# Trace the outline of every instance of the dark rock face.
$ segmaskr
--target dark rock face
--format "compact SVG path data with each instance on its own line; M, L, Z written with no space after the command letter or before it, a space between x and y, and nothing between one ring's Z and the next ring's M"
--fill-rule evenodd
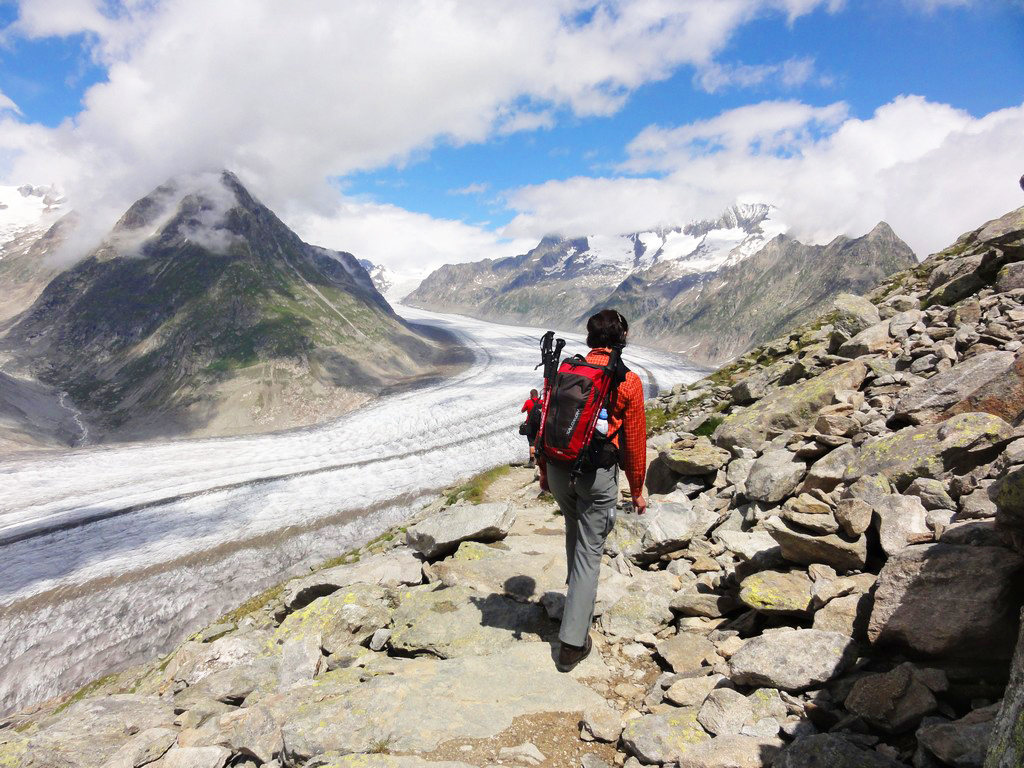
M1024 621L1011 668L1010 678L1002 704L992 730L990 746L985 762L985 768L1011 768L1024 764Z
M1013 635L1011 607L1014 603L1013 588L1024 564L1020 556L1002 547L959 546L938 543L908 547L890 558L880 573L868 633L872 643L898 643L918 652L934 656L983 653L987 655L1009 657Z

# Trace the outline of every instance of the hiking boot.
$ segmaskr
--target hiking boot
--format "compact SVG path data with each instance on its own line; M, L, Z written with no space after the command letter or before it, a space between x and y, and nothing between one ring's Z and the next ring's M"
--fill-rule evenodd
M525 468L533 468L535 467L535 463L534 459L531 458L527 463L525 466L527 467Z
M588 633L585 644L582 648L563 643L561 643L556 668L561 672L569 672L589 655L592 649L592 641Z

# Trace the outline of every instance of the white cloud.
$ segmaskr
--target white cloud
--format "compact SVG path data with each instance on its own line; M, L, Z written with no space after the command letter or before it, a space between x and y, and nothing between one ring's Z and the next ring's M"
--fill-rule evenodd
M397 271L414 272L443 264L490 258L501 258L522 253L536 245L536 241L529 238L517 240L502 240L492 232L459 221L439 219L393 206L344 200L336 207L317 214L297 214L286 220L306 242L347 251L378 264L384 264Z
M7 111L11 111L20 116L21 111L14 101L1 91L0 92L0 112Z
M473 183L463 187L449 190L449 194L456 195L463 195L472 196L484 194L490 189L490 183Z
M472 259L524 250L546 231L618 233L715 213L738 197L769 200L787 208L787 218L815 237L864 228L884 216L918 248L948 235L929 235L906 180L926 181L935 232L976 224L977 212L1007 206L997 178L1019 159L1019 109L977 120L946 107L912 99L893 102L867 121L851 120L843 103L818 108L792 101L755 105L681 128L648 128L630 145L625 171L659 178L572 179L514 191L508 201L519 214L506 232L524 239L511 245L482 228L342 198L331 179L423 158L438 143L458 145L487 141L508 132L551 128L558 119L610 114L622 108L633 90L687 65L718 78L716 88L775 79L794 86L819 78L810 59L795 59L765 68L715 65L736 28L768 13L782 13L791 21L816 10L838 11L842 0L344 0L217 0L19 0L20 18L1 37L85 36L85 44L109 76L86 92L83 111L54 128L24 123L10 100L0 94L0 172L9 182L60 183L99 234L132 202L173 175L228 167L309 240L395 266ZM957 175L987 185L956 207ZM913 0L927 10L957 0Z
M796 16L828 4L828 0L679 0L447 0L433 3L422 0L299 0L287 3L264 0L19 0L20 19L3 34L39 37L84 34L95 58L108 68L108 79L87 91L82 112L53 129L0 120L0 148L8 180L60 180L78 205L90 198L120 208L176 173L227 167L237 170L273 208L296 203L329 207L337 195L325 180L416 158L442 141L456 145L484 141L504 133L551 127L557 114L607 115L621 108L633 88L670 75L678 66L711 62L738 26L770 10Z
M772 202L797 236L809 242L826 242L839 234L862 235L884 218L921 257L944 247L966 230L1024 204L1016 179L1024 168L1024 105L977 118L951 107L909 95L882 106L868 119L849 118L842 103L820 108L792 102L769 102L728 111L715 119L673 129L654 127L644 130L630 146L629 169L664 173L661 178L580 178L523 188L509 195L510 205L520 212L504 232L512 237L558 230L566 235L616 234L712 216L735 200Z
M695 85L710 93L733 87L750 88L774 81L786 88L794 89L814 81L824 86L831 82L829 77L816 75L814 59L809 57L797 57L778 64L756 65L711 63L697 72L694 78Z

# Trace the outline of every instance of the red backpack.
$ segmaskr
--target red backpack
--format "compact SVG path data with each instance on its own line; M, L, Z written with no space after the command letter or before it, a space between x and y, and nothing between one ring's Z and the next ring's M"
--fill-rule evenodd
M552 360L549 337L554 335L550 332L542 342L542 362L545 366L545 391L543 403L542 421L537 443L547 460L572 465L575 472L600 466L611 466L618 460L611 443L612 434L595 436L595 427L600 410L604 408L611 412L618 386L628 370L621 362L621 349L613 348L608 363L601 365L588 362L578 354L558 364L557 353Z

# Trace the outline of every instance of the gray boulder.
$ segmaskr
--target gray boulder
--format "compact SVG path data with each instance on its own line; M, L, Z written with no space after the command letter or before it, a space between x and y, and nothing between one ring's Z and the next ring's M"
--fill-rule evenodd
M681 475L705 475L716 471L724 466L731 458L731 454L726 450L714 446L707 437L699 437L691 445L675 446L661 452L660 457L673 471Z
M786 572L772 571L762 571L748 576L741 582L739 597L743 603L761 613L769 615L808 615L811 608L811 581L805 571L795 570Z
M888 351L894 343L889 331L889 321L881 321L861 331L840 346L837 354L842 357L854 358Z
M518 642L538 642L553 631L554 626L548 619L542 606L536 603L523 603L497 594L481 595L463 587L443 588L426 587L409 590L394 613L390 647L408 653L429 653L444 658L491 654Z
M131 737L110 759L103 763L102 768L134 768L147 765L158 760L174 745L178 737L178 732L174 729L162 727L147 729ZM0 766L9 756L4 751L1 739L0 742ZM14 763L10 759L7 763Z
M990 765L986 760L986 753L990 745L998 704L973 711L959 720L952 722L935 722L924 725L916 733L919 749L941 761L944 765L963 766L975 766ZM997 762L993 765L998 767L1010 764Z
M840 572L863 569L867 560L867 544L864 536L852 538L838 534L816 535L799 529L774 515L765 521L765 529L780 545L783 558L788 561L807 565L818 563L828 565Z
M957 504L948 494L944 484L940 481L928 478L916 478L907 488L904 494L918 497L926 510L942 509L947 510L956 510Z
M857 449L851 444L845 444L827 454L812 465L800 489L801 492L809 492L815 490L820 490L829 493L833 490L842 482L848 467L857 455Z
M416 584L421 582L422 560L407 548L397 548L386 552L362 558L359 562L325 569L287 583L283 595L283 602L288 611L294 611L306 606L317 598L330 594L344 587L357 583L393 587Z
M842 634L810 629L775 630L749 640L729 659L731 680L740 684L772 687L788 691L799 691L828 682L843 672L856 657L856 646L850 637Z
M965 546L938 543L908 547L889 559L879 574L868 634L872 643L897 645L928 655L984 654L989 657L1008 656L1013 643L1012 588L1024 562L1016 553L999 547Z
M937 708L938 703L929 687L916 674L912 665L903 664L888 672L868 675L857 680L845 700L845 706L851 712L859 716L876 728L889 733L899 733L915 728L925 716Z
M684 500L672 502L651 502L645 515L625 514L618 515L613 529L606 540L605 551L612 556L621 554L639 563L646 563L658 559L661 555L685 548L692 538L705 535L709 528L718 521L718 514L699 503Z
M455 552L461 542L469 540L484 542L498 541L506 537L516 517L516 511L508 501L475 505L467 504L453 506L414 525L407 530L406 537L408 545L428 559L436 559Z
M869 301L863 297L847 293L841 293L836 296L833 305L833 324L836 329L851 337L872 326L879 323L881 319L877 307Z
M392 592L380 586L356 583L313 601L305 607L289 615L275 631L274 639L276 643L283 644L294 638L314 637L318 639L326 654L335 654L347 646L365 643L379 629L388 625L391 620L390 600Z
M665 660L673 671L679 674L691 674L705 666L710 666L720 659L715 646L705 636L695 632L681 632L657 644L657 653Z
M831 600L823 607L814 613L812 629L839 633L860 641L866 639L867 625L870 617L873 600L870 594L852 594L838 597Z
M902 491L915 479L921 477L936 479L956 465L962 470L983 461L994 447L1013 438L1013 428L1001 419L986 413L968 413L955 416L943 423L902 429L890 435L865 442L844 475L845 482L851 483L864 475L883 474Z
M776 503L787 497L797 488L807 471L806 465L790 451L783 449L774 449L766 452L755 461L745 482L746 494L748 498L769 503Z
M446 586L464 586L484 594L504 594L519 600L535 599L548 592L564 589L566 578L564 536L532 534L520 536L511 536L501 543L489 545L476 542L463 542L453 556L442 561L426 565L423 570L428 581L441 583Z
M878 752L858 746L838 735L830 734L817 734L800 739L783 752L774 762L774 768L904 768L903 764L885 756Z
M38 730L29 737L21 764L25 768L89 768L101 764L114 755L125 743L130 735L157 728L170 728L175 716L170 705L154 697L135 695L113 695L104 697L87 697L71 704L66 710L43 720Z
M962 361L947 371L938 374L912 387L900 397L895 410L895 417L916 424L934 423L941 420L944 411L997 376L1007 371L1014 361L1014 353L1001 351L980 354Z
M881 498L874 507L874 513L877 517L879 534L882 548L886 555L891 556L902 550L917 536L930 534L927 522L927 511L917 497L892 494Z
M863 499L857 498L840 499L837 504L835 516L837 522L847 536L853 537L861 535L870 527L873 515L873 507Z
M624 728L621 738L622 744L626 751L646 764L678 763L692 749L711 738L697 721L696 711L681 710L678 712L647 715L630 721Z

